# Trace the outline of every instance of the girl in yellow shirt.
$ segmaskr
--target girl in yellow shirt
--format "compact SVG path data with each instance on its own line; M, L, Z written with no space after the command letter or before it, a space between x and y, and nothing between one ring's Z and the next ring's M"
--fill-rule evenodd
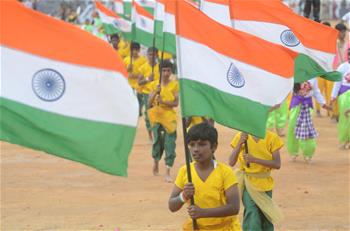
M186 141L195 162L191 162L192 183L188 183L185 165L180 169L172 192L168 203L170 211L175 212L179 210L184 204L188 202L191 197L194 197L195 205L188 204L188 213L191 218L197 220L199 230L234 231L241 230L237 215L239 211L239 196L236 178L231 168L224 164L214 161L213 156L218 144L217 139L218 135L216 129L207 123L202 123L192 126L188 133ZM192 224L192 220L188 219L183 226L183 230L193 230Z

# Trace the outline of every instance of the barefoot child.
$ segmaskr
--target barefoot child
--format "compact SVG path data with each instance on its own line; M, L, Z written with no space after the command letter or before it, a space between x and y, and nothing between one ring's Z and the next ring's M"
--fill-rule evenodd
M218 137L216 129L207 123L203 123L192 126L189 131L186 140L188 146L194 160L191 164L192 183L188 183L185 165L180 169L172 192L169 201L169 209L173 212L180 210L183 205L188 202L191 197L194 196L195 206L188 205L188 213L190 217L196 219L200 230L223 230L232 231L241 230L238 219L235 215L239 213L239 197L236 178L230 167L213 159L213 156L218 144ZM188 219L183 226L183 230L192 230L192 220Z
M154 160L153 173L154 175L158 175L159 171L159 160L161 159L164 149L165 151L166 173L165 182L172 182L172 179L170 175L170 171L173 165L176 156L175 149L177 117L175 109L178 105L178 90L179 92L178 81L170 79L172 73L173 65L169 60L164 60L161 69L162 73L161 78L161 85L154 80L151 87L151 92L149 96L148 105L150 109L147 111L151 125L153 137L152 156Z

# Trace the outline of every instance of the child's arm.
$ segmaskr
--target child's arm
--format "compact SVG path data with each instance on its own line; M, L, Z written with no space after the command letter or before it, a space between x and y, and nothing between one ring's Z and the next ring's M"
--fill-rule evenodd
M188 208L188 212L191 218L196 219L200 218L217 217L225 217L229 216L236 215L239 213L239 208L240 204L239 195L237 184L235 184L227 189L226 191L225 189L225 195L227 199L226 203L228 204L215 208L208 208L204 209L197 206L191 206Z
M172 101L163 101L161 97L159 99L159 103L166 105L170 107L177 107L178 105L179 100L178 93L177 93L174 95L175 97L176 98Z
M173 189L173 191L169 199L168 205L171 212L175 212L179 210L183 205L183 204L191 198L194 194L194 186L192 183L188 183L186 184L185 184L183 192L178 186L177 188L176 184Z
M230 166L234 166L236 164L240 151L242 147L242 146L247 139L248 138L248 134L244 133L241 133L240 139L237 145L232 151L232 152L229 158L229 164Z
M264 166L267 167L275 169L280 169L281 163L280 157L280 153L279 150L276 150L276 151L272 153L272 160L266 160L260 159L255 157L250 154L245 154L243 155L246 162L259 164Z
M150 93L150 95L148 101L148 107L151 108L154 100L157 95L159 94L160 90L160 86L158 86L156 90Z

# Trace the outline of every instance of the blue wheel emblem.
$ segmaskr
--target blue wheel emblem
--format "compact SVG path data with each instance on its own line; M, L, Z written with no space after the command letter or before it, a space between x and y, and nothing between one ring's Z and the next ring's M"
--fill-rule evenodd
M35 73L32 79L32 88L37 97L44 101L48 101L50 102L58 100L64 94L65 90L65 82L63 76L58 72L52 69L43 69Z
M227 73L227 80L231 86L235 87L236 88L240 88L244 86L245 84L245 80L243 76L236 66L232 63L231 64Z
M140 22L142 27L146 27L146 20L145 19L141 17L140 20Z
M280 36L280 39L283 44L289 47L294 47L299 45L300 43L300 42L293 32L290 30L286 30L282 32Z
M112 22L115 27L120 28L120 24L118 20L113 20L113 22Z

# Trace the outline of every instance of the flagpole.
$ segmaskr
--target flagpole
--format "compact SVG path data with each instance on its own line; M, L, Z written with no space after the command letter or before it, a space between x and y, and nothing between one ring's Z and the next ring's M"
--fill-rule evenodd
M192 178L190 164L190 152L188 148L186 140L187 134L185 119L186 118L182 116L182 125L183 131L184 147L185 151L186 167L188 183L192 183ZM176 9L175 7L176 15L175 13L176 19L176 30L178 33L178 12L179 14L178 6L178 1L176 1L175 5ZM198 224L196 219L192 218L192 222L193 230L199 230ZM193 195L190 199L190 205L193 206L195 205L194 197ZM178 63L178 74L181 75L181 64L178 60L177 65ZM176 47L177 45L177 56L179 59L180 55L180 50L177 42ZM177 35L176 38L178 40Z

